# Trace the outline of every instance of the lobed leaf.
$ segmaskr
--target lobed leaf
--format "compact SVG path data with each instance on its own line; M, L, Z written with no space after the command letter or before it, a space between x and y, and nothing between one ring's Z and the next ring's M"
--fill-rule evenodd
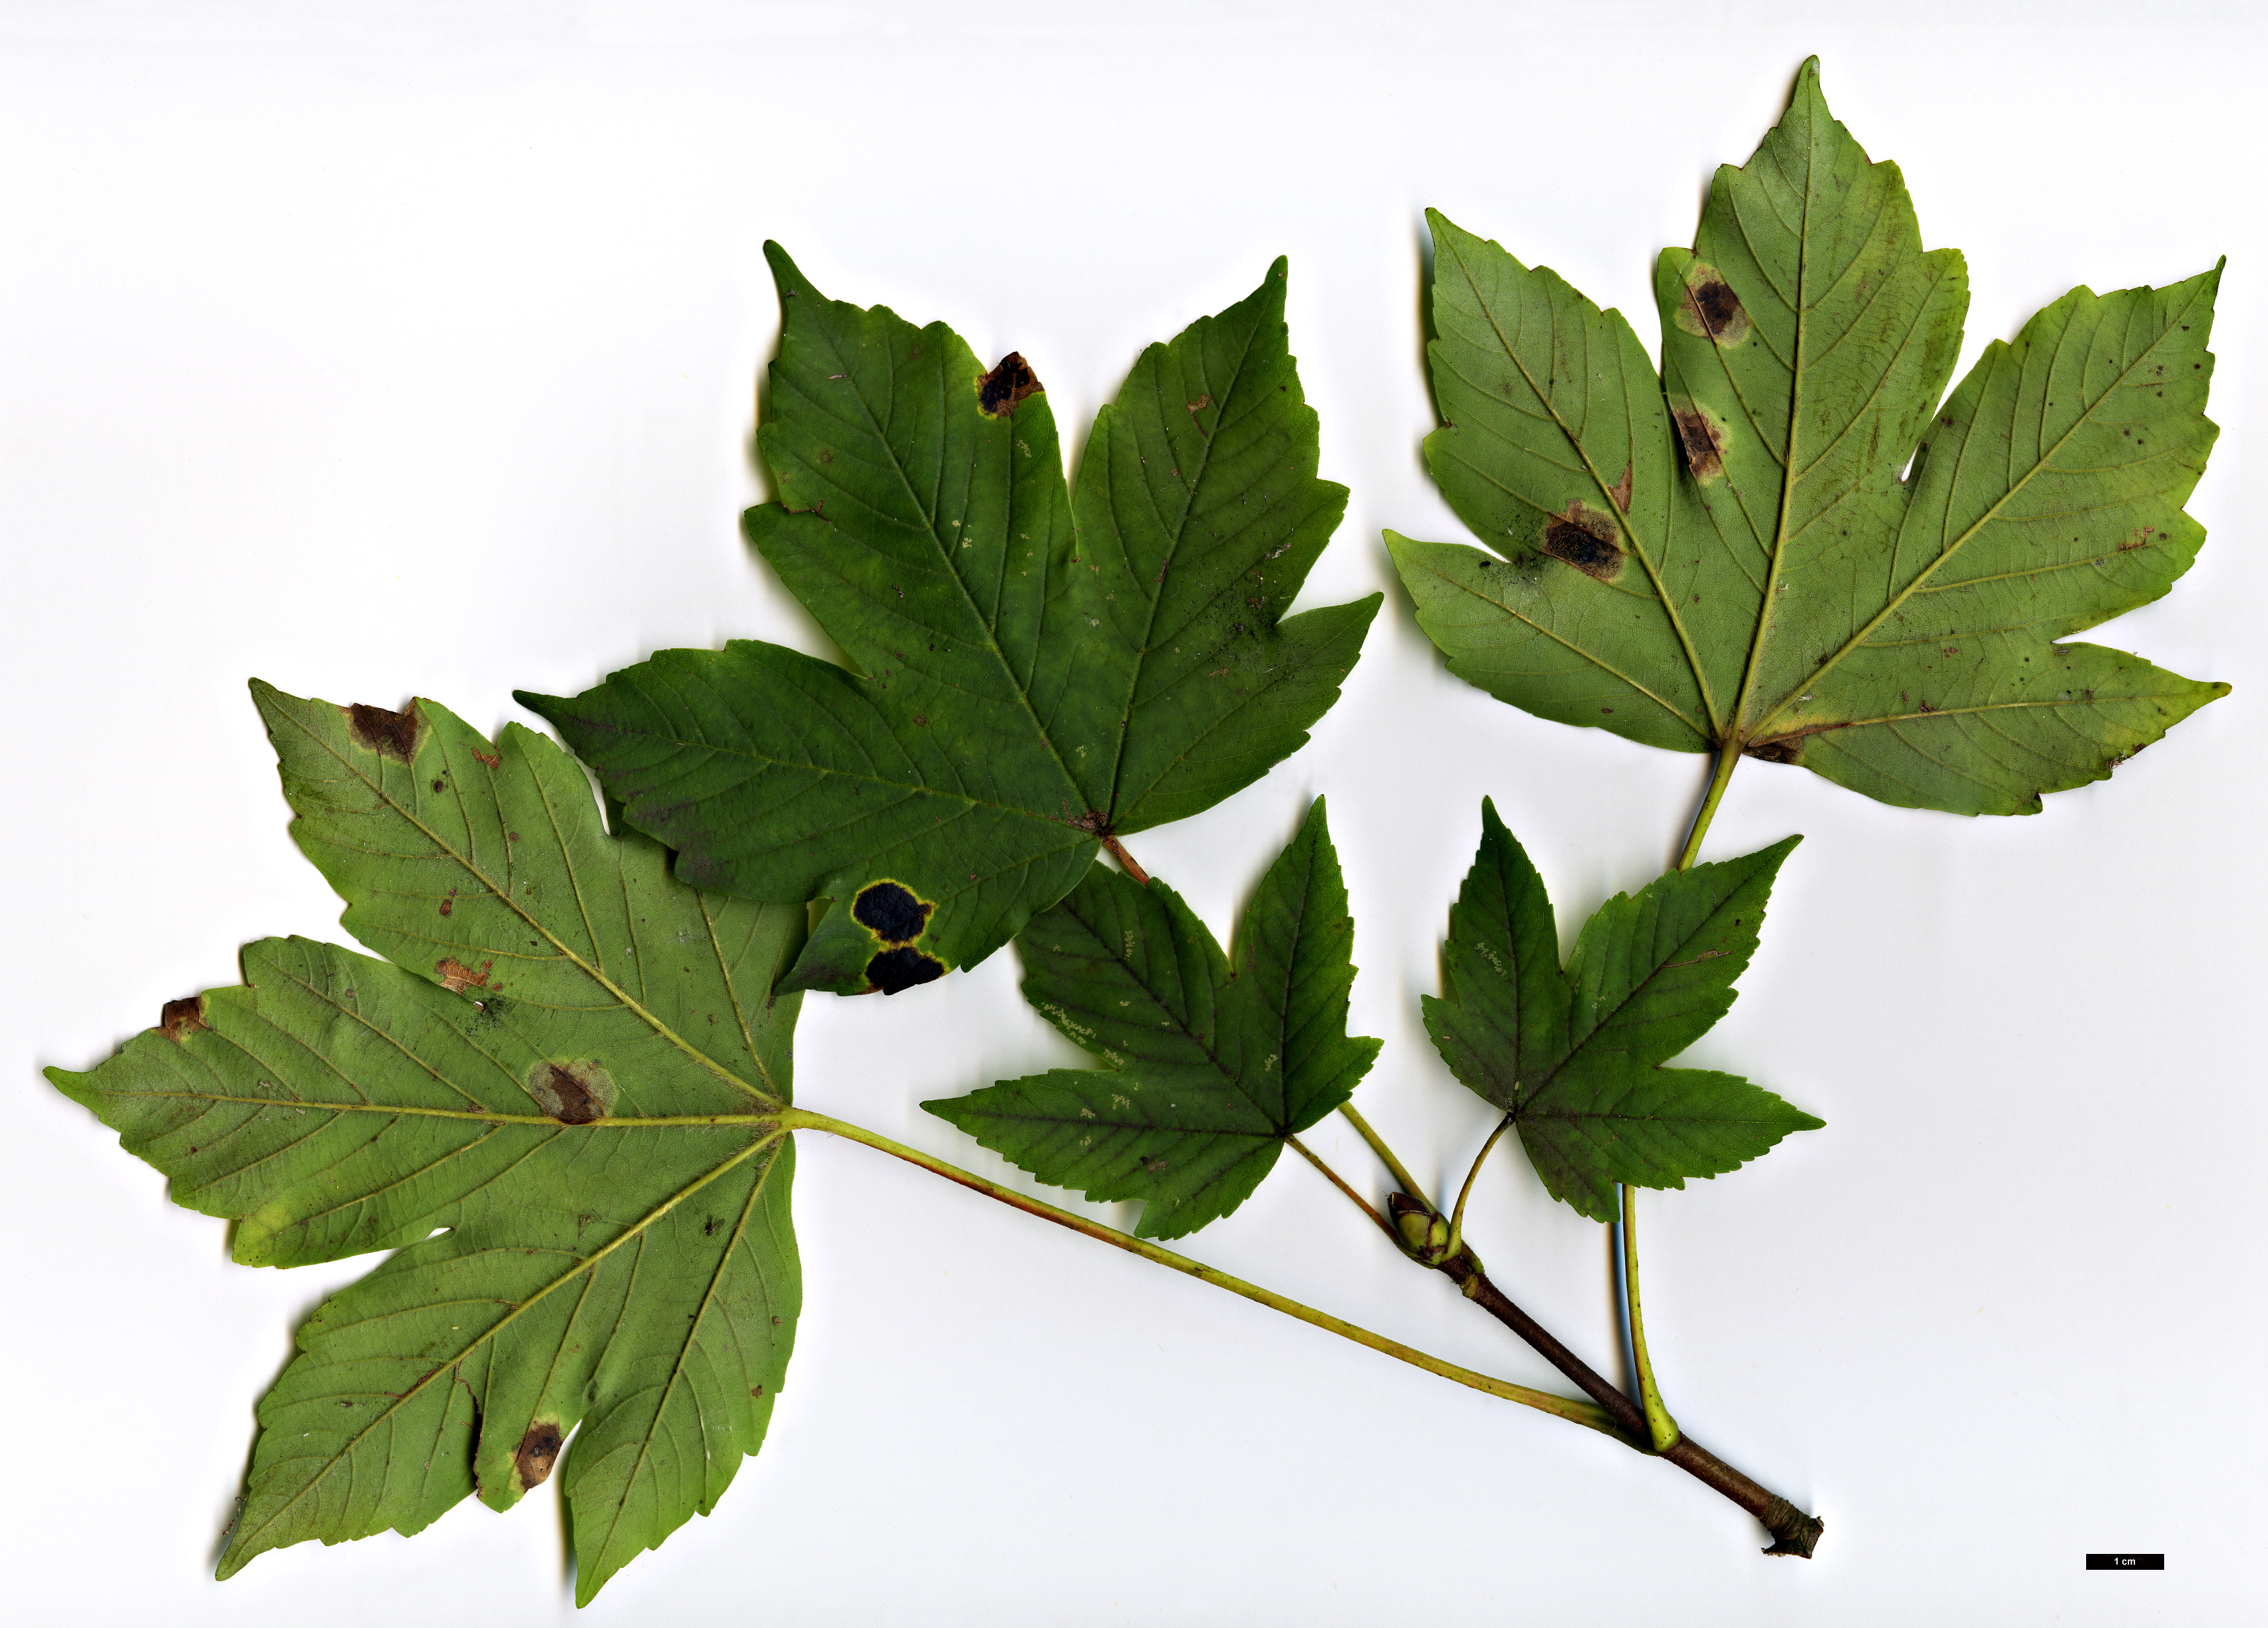
M1272 1168L1284 1142L1344 1103L1374 1060L1381 1043L1344 1033L1351 979L1351 925L1343 882L1319 798L1291 843L1270 867L1244 916L1234 967L1182 899L1160 882L1143 886L1100 865L1020 935L1027 999L1064 1033L1108 1064L1104 1070L1057 1070L923 1105L1044 1181L1081 1189L1091 1200L1144 1200L1137 1233L1149 1237L1179 1237L1235 1210Z
M1143 352L1116 404L1100 414L1071 493L1044 389L1019 355L987 372L951 329L825 299L773 245L768 247L785 313L762 446L781 501L747 512L748 537L854 664L855 672L762 643L661 653L572 700L523 694L593 767L631 824L677 849L679 876L699 886L771 901L831 900L787 986L892 994L982 959L1071 889L1094 860L1100 840L1195 814L1250 782L1297 747L1336 696L1380 599L1283 616L1344 509L1345 488L1317 479L1318 433L1286 345L1282 260L1249 298Z
M1617 1184L1682 1188L1685 1178L1717 1176L1766 1152L1786 1134L1824 1124L1741 1077L1663 1066L1709 1030L1733 1004L1734 982L1754 952L1773 876L1799 839L1792 837L1749 856L1664 875L1635 895L1611 898L1587 922L1563 970L1550 901L1525 853L1484 800L1481 846L1450 915L1445 995L1422 998L1425 1023L1439 1051L1461 1082L1507 1114L1550 1192L1596 1221L1615 1219Z
M1459 675L1529 712L1675 750L1734 752L1803 766L1884 802L1973 814L2036 812L2042 795L2098 779L2228 686L2185 679L2131 656L2057 641L2161 596L2193 560L2203 531L2182 512L2217 432L2203 414L2213 359L2205 348L2219 268L2166 289L2068 294L1987 353L1944 402L1967 304L1966 269L1955 250L1926 251L1896 166L1874 163L1826 108L1814 58L1800 72L1787 113L1746 166L1717 172L1692 251L1666 250L1656 267L1662 360L1658 379L1622 316L1597 309L1559 279L1430 214L1436 250L1429 358L1443 423L1425 446L1444 497L1493 553L1387 536L1423 626Z
M232 1221L232 1255L242 1264L290 1265L394 1250L370 1275L325 1301L298 1331L296 1353L264 1400L245 1495L217 1570L225 1578L269 1548L421 1529L471 1492L501 1509L549 1477L561 1453L583 1602L630 1559L715 1502L763 1436L793 1341L801 1280L788 1207L793 1151L781 1127L798 997L772 993L804 933L800 909L703 897L669 878L666 854L646 838L608 838L581 771L549 741L514 726L492 744L427 700L400 713L298 700L255 682L302 848L347 901L344 924L387 961L299 939L261 941L243 952L244 984L168 1004L163 1022L89 1073L48 1073L171 1180L175 1202Z

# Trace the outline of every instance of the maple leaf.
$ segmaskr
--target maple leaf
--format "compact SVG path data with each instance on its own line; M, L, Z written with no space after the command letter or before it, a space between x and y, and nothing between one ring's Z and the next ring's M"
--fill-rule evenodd
M659 654L573 699L525 694L624 805L628 821L678 850L678 875L698 886L776 902L831 899L787 986L895 993L982 959L1079 881L1103 840L1197 813L1253 781L1296 747L1335 698L1381 597L1282 617L1344 511L1345 488L1316 478L1318 431L1286 346L1282 260L1250 297L1141 355L1115 405L1101 410L1071 491L1044 389L1020 355L988 371L952 330L823 298L776 246L767 246L783 301L784 328L760 444L782 501L747 512L748 536L858 671L756 642Z
M1595 1221L1616 1219L1616 1184L1680 1189L1685 1178L1722 1174L1765 1152L1788 1133L1824 1125L1750 1082L1722 1072L1661 1067L1712 1027L1734 1002L1733 984L1753 955L1773 876L1799 839L1791 837L1747 857L1665 874L1635 895L1616 895L1589 918L1564 970L1553 911L1539 876L1489 801L1484 802L1482 843L1449 918L1445 995L1422 999L1425 1024L1445 1061L1465 1085L1506 1113L1550 1192Z
M1461 677L1530 712L1674 750L1732 752L1803 766L1883 802L1975 814L2036 812L2042 794L2095 781L2229 686L2186 679L2124 653L2059 640L2161 596L2192 561L2204 532L2182 510L2218 431L2203 414L2213 362L2206 347L2219 268L2166 288L2066 294L1984 356L1943 403L1967 304L1966 268L1955 250L1925 252L1899 172L1868 158L1826 108L1815 58L1801 70L1787 114L1744 168L1718 171L1692 251L1666 250L1654 278L1662 334L1659 378L1622 315L1597 308L1559 279L1430 214L1436 249L1429 355L1443 426L1426 439L1425 460L1452 508L1497 554L1387 536L1422 625Z
M1381 1041L1347 1036L1352 921L1322 799L1263 876L1244 918L1234 967L1182 899L1160 881L1143 887L1097 863L1068 897L1034 920L1019 936L1026 999L1069 1038L1105 1060L1104 1069L1051 1071L922 1105L1046 1182L1081 1189L1091 1200L1144 1199L1138 1236L1181 1236L1235 1210L1272 1168L1285 1141L1343 1104L1375 1060Z
M217 1567L225 1579L266 1549L420 1529L470 1493L501 1510L550 1476L563 1451L581 1601L695 1513L707 1513L762 1440L793 1341L802 1286L790 1216L790 1042L799 999L772 989L804 936L803 909L702 896L668 877L666 852L646 838L608 836L582 771L550 741L514 725L492 744L430 700L396 711L298 700L255 682L302 849L349 903L343 923L385 961L298 938L260 941L243 950L244 984L167 1004L161 1022L91 1072L47 1074L170 1179L177 1204L231 1221L233 1259L282 1267L394 1250L366 1278L326 1299L298 1332L297 1352L265 1398L242 1504Z

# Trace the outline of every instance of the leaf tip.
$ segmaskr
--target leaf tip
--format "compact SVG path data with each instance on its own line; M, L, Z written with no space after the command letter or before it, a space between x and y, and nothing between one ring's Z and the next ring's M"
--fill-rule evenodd
M801 294L819 297L816 290L784 248L776 241L768 239L763 246L763 253L782 303L783 313L787 311L789 302Z

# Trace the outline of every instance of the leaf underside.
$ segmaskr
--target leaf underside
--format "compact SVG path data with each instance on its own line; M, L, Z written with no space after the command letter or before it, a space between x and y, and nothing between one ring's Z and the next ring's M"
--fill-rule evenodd
M1344 1103L1377 1056L1380 1041L1347 1036L1352 924L1321 798L1263 877L1242 921L1234 967L1180 897L1159 881L1144 887L1098 863L1067 897L1034 920L1018 937L1027 999L1068 1037L1104 1060L1102 1069L1052 1071L922 1105L1046 1182L1079 1189L1092 1200L1144 1200L1136 1232L1147 1237L1180 1237L1237 1208L1271 1169L1285 1140Z
M1538 874L1487 801L1479 851L1453 908L1444 955L1447 993L1422 1000L1426 1029L1459 1080L1514 1120L1528 1154L1550 1193L1597 1221L1616 1219L1618 1184L1682 1189L1685 1178L1719 1175L1765 1153L1786 1134L1824 1124L1737 1075L1663 1066L1714 1025L1734 1002L1733 985L1754 953L1771 884L1796 837L1747 856L1663 876L1638 893L1609 898L1586 924L1565 968L1560 967L1555 915Z
M175 1202L232 1221L232 1256L241 1264L287 1266L393 1250L367 1277L327 1299L298 1331L296 1353L265 1398L241 1509L217 1567L223 1578L273 1547L421 1529L469 1493L501 1510L549 1477L562 1451L581 1601L696 1512L707 1514L762 1438L792 1347L802 1289L789 1210L792 1148L781 1128L798 997L772 992L803 938L802 909L700 895L668 876L666 853L645 837L608 837L581 770L549 740L514 725L492 744L431 701L398 712L298 700L255 683L303 851L348 902L343 924L386 961L298 938L260 941L242 951L243 984L167 1004L164 1021L87 1074L48 1073L168 1178Z
M2122 652L2060 640L2161 596L2192 561L2204 532L2183 510L2218 431L2203 414L2213 360L2206 348L2219 268L2164 289L2070 292L1986 352L1943 402L1967 305L1966 268L1955 250L1926 252L1896 166L1874 163L1826 109L1814 60L1800 73L1787 114L1745 167L1717 172L1692 251L1666 250L1656 267L1662 364L1658 377L1624 318L1434 214L1430 367L1443 426L1425 440L1425 459L1450 506L1494 553L1387 536L1423 626L1460 676L1527 711L1675 750L1739 752L1803 766L1882 802L1974 814L2037 812L2042 794L2095 781L2228 686L2185 679Z
M1351 667L1380 598L1283 617L1345 507L1345 488L1316 478L1319 438L1286 345L1281 260L1252 297L1141 355L1116 403L1100 414L1071 490L1044 389L1016 355L989 373L952 330L826 299L770 245L784 319L760 444L782 501L747 511L747 535L856 670L755 642L659 654L575 698L520 697L557 726L638 827L678 850L678 875L702 887L769 900L831 899L787 986L892 993L982 959L1072 887L1094 859L1100 840L1201 812L1301 745Z

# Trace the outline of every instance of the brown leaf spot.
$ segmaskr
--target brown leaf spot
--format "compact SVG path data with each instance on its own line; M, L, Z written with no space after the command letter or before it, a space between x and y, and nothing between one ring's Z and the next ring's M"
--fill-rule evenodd
M1724 426L1710 412L1696 405L1673 406L1673 417L1688 466L1697 480L1706 486L1724 474L1723 455L1727 440Z
M1543 552L1599 580L1610 581L1619 573L1624 556L1619 546L1619 530L1610 517L1578 502L1571 502L1564 514L1550 517L1540 546Z
M585 1125L606 1117L612 1107L615 1093L611 1080L595 1062L585 1060L564 1063L547 1062L538 1064L527 1089L546 1113L565 1125Z
M1675 317L1678 326L1688 333L1708 337L1722 348L1735 346L1746 339L1753 326L1738 297L1717 269L1696 260L1687 268L1685 290Z
M1043 386L1020 353L1011 352L979 383L979 404L982 411L994 417L1010 416L1019 404L1030 395L1043 392Z
M479 970L475 971L452 957L444 958L437 964L436 971L445 987L453 993L461 993L469 986L487 986L492 961L484 961Z
M500 764L500 754L493 754L482 752L476 748L473 750L472 755L485 766L493 769Z
M1743 750L1745 755L1767 762L1794 764L1800 762L1803 737L1800 735L1751 742Z
M556 1420L539 1419L530 1426L514 1454L514 1480L520 1490L526 1491L544 1483L551 1473L562 1447L563 1434Z
M1619 481L1609 491L1609 495L1616 508L1627 515L1630 507L1633 487L1633 473L1631 465L1626 460L1625 468Z
M409 762L414 754L417 730L416 716L409 711L397 712L355 702L343 708L352 737L357 744L381 755Z
M165 1002L161 1009L161 1019L158 1030L165 1038L178 1044L192 1030L206 1030L210 1027L205 1020L205 996L198 995Z

